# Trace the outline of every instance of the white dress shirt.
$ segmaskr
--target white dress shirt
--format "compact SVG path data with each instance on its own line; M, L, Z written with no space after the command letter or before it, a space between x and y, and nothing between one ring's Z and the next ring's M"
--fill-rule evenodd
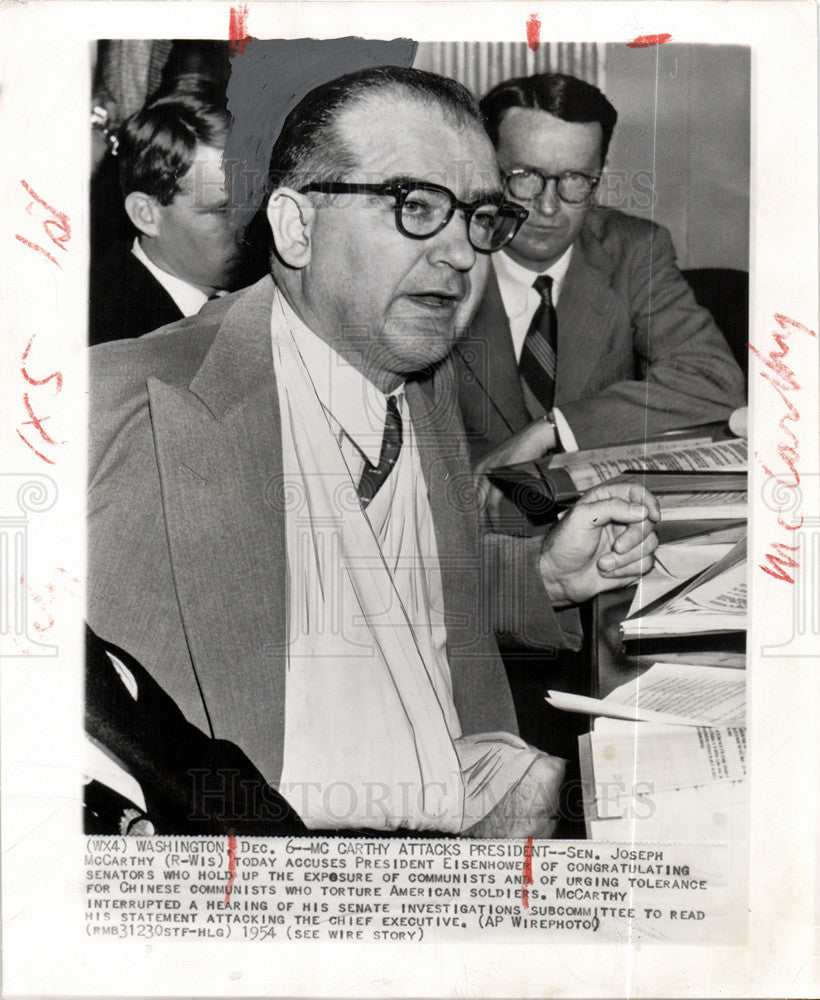
M294 503L285 506L288 604L288 663L285 696L284 760L280 789L310 828L349 827L440 829L458 833L464 820L464 784L454 742L461 736L446 648L443 590L433 520L411 419L401 386L394 391L402 415L403 445L392 471L363 513L355 491L365 460L378 465L386 413L386 396L301 322L277 291L272 312L273 350L283 434L283 469Z
M551 296L553 305L557 306L564 280L571 261L573 249L571 245L558 260L543 272L535 272L520 265L503 252L492 255L492 260L504 308L509 321L516 362L520 359L529 326L542 300L533 286L535 279L542 274L547 275L553 279ZM557 407L552 409L559 440L565 451L578 451L577 443L566 419Z

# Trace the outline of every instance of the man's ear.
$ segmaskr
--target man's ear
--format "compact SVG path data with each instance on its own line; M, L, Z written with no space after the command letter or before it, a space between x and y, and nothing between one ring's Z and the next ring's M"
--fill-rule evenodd
M315 216L315 208L309 199L295 190L287 187L280 187L273 192L267 205L267 217L277 253L283 262L292 268L303 268L311 261L311 237Z
M142 192L132 191L126 197L124 203L125 210L130 220L140 232L150 237L156 237L159 233L159 204L155 198Z

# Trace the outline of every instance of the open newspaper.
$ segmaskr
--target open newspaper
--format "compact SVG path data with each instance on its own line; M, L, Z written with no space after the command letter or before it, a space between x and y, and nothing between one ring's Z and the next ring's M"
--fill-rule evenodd
M746 439L738 438L724 441L680 441L643 443L548 456L540 460L490 469L487 476L515 499L519 496L531 505L537 497L541 508L552 504L557 509L569 505L584 491L607 481L635 481L643 484L658 494L665 520L733 520L745 518L747 509L747 490L746 473L748 450Z
M738 438L727 441L717 442L703 442L687 445L678 442L675 448L656 447L655 443L628 446L623 449L612 448L609 455L590 460L588 453L580 452L553 456L549 465L550 470L562 468L569 474L576 489L581 492L627 472L643 471L700 473L721 472L729 474L745 474L748 460L748 447L745 439Z
M699 572L646 603L642 603L664 570L663 563L646 588L639 588L636 598L628 616L621 624L625 639L653 636L685 635L732 631L743 631L746 627L747 602L746 563L746 538L744 537L729 548L728 552Z

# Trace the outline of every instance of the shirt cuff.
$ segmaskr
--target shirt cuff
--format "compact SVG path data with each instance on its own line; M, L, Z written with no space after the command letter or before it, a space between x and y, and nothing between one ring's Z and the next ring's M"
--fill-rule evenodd
M574 452L579 450L575 437L566 419L558 408L553 407L552 416L554 420L558 441L563 448L565 452Z

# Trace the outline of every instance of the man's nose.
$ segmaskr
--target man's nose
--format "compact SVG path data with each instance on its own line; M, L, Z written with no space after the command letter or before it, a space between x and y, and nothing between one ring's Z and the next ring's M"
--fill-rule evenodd
M558 213L561 207L561 203L557 189L557 181L552 178L547 180L543 191L534 201L535 206L541 215L550 217Z
M457 210L444 228L432 240L430 246L431 260L435 263L443 262L460 271L469 271L475 263L477 254L469 239L467 222L462 212Z

